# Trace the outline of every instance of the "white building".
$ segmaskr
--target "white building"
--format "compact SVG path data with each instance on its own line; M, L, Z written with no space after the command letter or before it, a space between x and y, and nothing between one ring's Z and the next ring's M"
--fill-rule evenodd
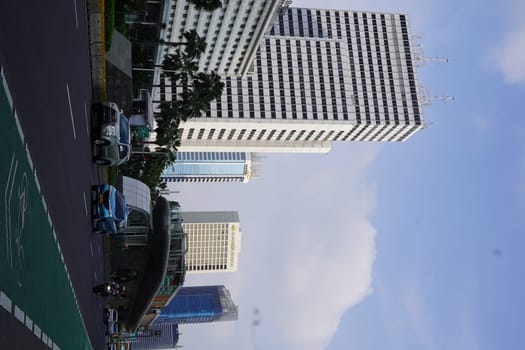
M238 266L238 256L241 246L241 234L239 217L237 212L181 212L183 230L187 237L187 252L185 258L186 273L232 272L236 271Z
M195 29L201 37L205 38L207 47L199 62L199 71L208 72L214 71L223 76L244 76L248 71L261 41L264 35L272 25L275 17L279 10L283 6L284 0L222 0L223 7L212 11L199 10L187 0L166 1L166 20L168 27L162 31L161 39L170 42L183 42L183 33ZM162 62L164 54L169 53L177 48L165 46L157 59L158 63Z
M405 15L393 14L297 8L289 8L278 16L271 31L262 42L255 58L253 75L243 78L225 78L225 90L220 101L213 102L207 116L191 119L183 124L181 151L304 152L328 152L333 141L404 141L424 125L408 21Z

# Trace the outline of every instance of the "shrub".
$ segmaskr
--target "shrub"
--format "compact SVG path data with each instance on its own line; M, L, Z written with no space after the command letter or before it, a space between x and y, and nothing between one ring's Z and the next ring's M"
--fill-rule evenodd
M105 0L105 14L104 18L105 38L105 48L106 52L110 50L111 47L113 30L115 25L115 0Z

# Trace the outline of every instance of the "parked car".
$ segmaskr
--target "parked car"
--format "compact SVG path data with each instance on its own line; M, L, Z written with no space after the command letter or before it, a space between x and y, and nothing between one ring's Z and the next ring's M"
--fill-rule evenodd
M108 184L100 184L92 187L92 192L94 193L93 204L93 218L95 219L94 230L101 233L116 233L121 229L126 228L128 209L124 195L113 186Z
M131 152L131 133L129 120L122 112L114 102L107 102L105 103L97 103L92 106L93 122L92 134L95 148L94 153L94 160L97 165L110 165L117 166L122 164L129 159Z

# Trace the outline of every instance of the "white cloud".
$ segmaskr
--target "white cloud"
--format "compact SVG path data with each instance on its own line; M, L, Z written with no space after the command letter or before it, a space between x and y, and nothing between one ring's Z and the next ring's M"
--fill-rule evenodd
M272 312L272 318L281 334L287 349L321 349L329 343L336 332L343 313L350 307L360 302L371 290L373 263L375 259L375 230L368 218L374 206L374 194L366 176L368 166L375 156L375 151L358 155L337 158L347 161L347 165L339 169L325 161L317 160L315 169L311 169L293 191L295 195L293 202L288 205L286 199L280 208L297 208L304 213L291 215L296 218L281 235L286 235L279 252L281 266L273 276L277 284L271 287L275 296L272 304L264 304L265 313ZM266 261L272 258L275 251L265 257Z
M503 75L506 82L511 83L525 83L525 24L524 24L508 32L503 39L498 49L493 51L491 55L492 57L491 62L492 60Z
M257 342L261 349L321 349L329 344L336 332L342 316L349 308L363 300L371 291L376 232L369 218L374 206L374 189L367 177L367 172L379 149L376 145L338 145L329 155L299 155L271 156L263 164L264 177L239 186L218 184L212 195L206 195L206 191L197 193L197 184L190 190L192 198L201 198L202 206L216 210L237 208L240 213L243 240L238 273L210 276L209 282L224 284L231 290L235 302L240 305L240 321L225 325L193 327L183 330L182 344L187 347L202 348L209 342L214 344L214 349L244 349L253 347L252 310L255 306L261 310L261 324L257 329ZM187 280L200 284L207 283L204 276L197 280L190 276ZM219 186L226 194L218 194ZM211 336L202 336L203 332Z
M495 14L495 16L503 18L504 22L507 26L506 31L499 42L492 46L488 53L486 61L489 65L494 67L502 73L504 78L507 83L525 83L525 22L522 15L525 10L525 3L522 1L508 0L499 4L504 12Z
M433 330L430 310L427 307L423 299L421 288L415 284L412 284L406 291L401 302L407 316L407 325L414 339L418 340L422 349L434 349L436 341L432 329Z
M471 116L471 120L475 129L481 133L486 133L490 128L490 122L489 118L483 115L476 115L472 117Z

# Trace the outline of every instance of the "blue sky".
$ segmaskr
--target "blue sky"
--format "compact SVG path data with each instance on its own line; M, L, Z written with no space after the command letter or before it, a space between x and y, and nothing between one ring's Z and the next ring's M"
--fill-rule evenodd
M403 144L337 143L328 155L270 155L263 161L261 177L246 184L184 184L174 188L182 192L177 196L185 210L238 210L240 215L243 239L238 272L186 278L189 284L226 284L240 308L239 321L212 325L182 326L181 346L192 349L418 349L525 349L525 306L523 274L525 263L525 125L522 102L525 90L525 3L521 1L427 1L423 0L315 1L294 1L293 6L408 13L413 34L418 35L427 57L446 57L450 62L429 64L418 70L419 82L433 95L448 95L456 97L452 103L435 102L424 110L426 127ZM261 322L256 328L252 323L257 317Z

